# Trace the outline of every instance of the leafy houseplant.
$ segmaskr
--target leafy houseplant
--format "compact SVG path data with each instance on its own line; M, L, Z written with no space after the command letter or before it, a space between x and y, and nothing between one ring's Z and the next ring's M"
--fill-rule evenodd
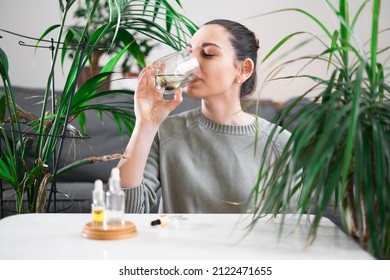
M108 32L100 41L99 46L102 50L95 49L95 56L91 58L90 68L96 67L96 66L101 55L106 51L111 55L117 53L124 48L130 38L135 38L133 45L122 57L120 63L120 67L123 74L133 73L136 74L145 66L145 59L153 48L158 44L148 37L142 36L128 27L124 28L119 26L120 33L115 30ZM100 0L92 20L90 28L91 32L98 29L100 26L109 21L110 15L109 10L110 12L109 0ZM81 31L83 30L83 26L88 19L88 1L78 1L77 9L74 11L73 18L77 20L75 26L70 26L69 29ZM74 52L69 52L69 57L73 58Z
M306 33L323 46L323 51L317 55L303 57L282 63L273 72L278 73L281 68L297 61L304 61L306 66L314 62L322 62L329 70L329 77L325 78L304 74L305 66L299 73L292 76L279 77L270 75L271 79L287 79L308 78L315 82L315 86L302 95L283 113L278 123L282 120L307 93L320 89L322 90L311 103L299 111L285 126L294 121L299 121L286 147L271 169L266 170L261 168L253 197L256 201L258 217L265 212L270 213L285 212L292 201L296 202L294 209L295 213L315 213L309 240L313 240L321 218L330 205L334 204L333 209L339 212L344 229L366 249L378 259L390 259L390 102L388 76L388 66L382 64L388 62L389 47L378 49L378 39L386 35L389 29L378 32L380 8L380 0L367 0L363 2L354 16L350 17L347 0L340 0L338 9L329 0L325 1L340 23L340 29L332 31L312 14L300 9L289 9L281 10L298 12L312 20L324 33L328 41L324 41L318 36L304 32L296 32L285 37L275 46L265 58L267 59L290 39ZM362 11L371 5L372 11L371 35L369 41L363 45L354 27L360 18Z
M8 60L6 55L0 48L0 72L4 89L0 96L0 119L3 137L2 150L0 161L0 179L10 185L15 192L16 208L17 213L30 212L44 212L47 199L46 191L49 183L53 181L57 175L83 164L112 159L113 155L89 158L72 163L60 169L58 163L61 155L62 141L72 133L83 136L86 132L86 124L85 111L92 110L97 112L98 117L102 118L103 113L109 114L116 121L120 134L124 128L131 134L134 122L134 116L131 102L116 104L101 104L97 101L99 97L119 94L132 95L133 91L123 90L113 90L97 92L110 74L122 55L129 49L139 63L143 63L143 56L139 49L138 44L127 30L134 30L152 39L166 44L176 49L180 49L186 42L187 32L193 33L197 27L192 22L177 11L167 1L119 0L110 0L110 16L108 22L102 22L98 28L89 30L99 5L99 0L92 1L86 0L88 15L88 20L82 30L76 30L71 28L65 33L67 16L75 0L60 0L59 3L63 13L63 18L61 24L49 27L42 35L41 40L50 32L55 29L59 30L52 67L48 79L40 116L35 116L16 104L10 79L8 75ZM92 77L76 90L76 83L81 70L85 65L106 34L112 34L121 35L126 44L103 68L100 73ZM55 96L54 108L51 112L47 112L52 81L54 77L54 68L59 56L59 49L63 49L61 60L62 62L69 47L76 47L73 58L61 96ZM77 120L81 129L77 132L71 123ZM32 162L28 162L26 157L30 154L34 155ZM76 46L69 44L75 37L78 42ZM23 202L25 195L27 199L27 210ZM59 45L63 39L65 44Z

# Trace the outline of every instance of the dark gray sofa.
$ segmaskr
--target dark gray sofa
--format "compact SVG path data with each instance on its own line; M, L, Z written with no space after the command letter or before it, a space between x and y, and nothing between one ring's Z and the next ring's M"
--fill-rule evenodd
M93 182L97 179L101 179L105 183L107 183L111 169L119 162L115 160L110 162L96 163L79 167L57 178L56 212L79 213L86 213L90 212L93 186ZM123 152L129 139L126 135L121 139L115 122L108 116L103 116L105 122L101 123L95 112L91 111L86 114L88 139L86 141L78 139L67 139L64 143L64 147L60 162L60 165L91 156L98 156ZM18 87L13 87L15 97L19 105L26 110L31 112L38 116L40 115L41 105L36 103L41 100L44 93L44 89L34 89ZM278 105L271 102L260 103L257 107L255 102L245 101L244 109L253 113L258 112L260 116L271 121L276 117L279 112ZM15 213L15 203L13 190L3 183L2 215L4 217ZM172 113L175 114L201 106L199 100L191 99L184 94L184 102ZM104 98L99 101L106 103L113 102L118 102L129 97L117 95L117 97ZM52 202L50 212L54 211Z

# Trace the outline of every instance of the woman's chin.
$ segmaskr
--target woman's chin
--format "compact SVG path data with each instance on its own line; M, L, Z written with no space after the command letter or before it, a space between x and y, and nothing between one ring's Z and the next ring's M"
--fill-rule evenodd
M197 96L198 98L200 87L200 81L193 81L195 82L191 82L188 86L187 84L186 91L188 96L196 98Z
M188 97L195 98L199 98L198 90L197 90L193 88L187 87L186 90L186 94Z

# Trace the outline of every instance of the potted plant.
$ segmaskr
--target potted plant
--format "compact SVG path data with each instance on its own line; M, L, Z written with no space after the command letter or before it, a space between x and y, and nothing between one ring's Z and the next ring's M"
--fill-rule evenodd
M149 37L139 33L128 26L127 27L119 26L118 30L112 30L104 35L99 43L99 47L95 49L90 59L90 65L82 70L78 83L80 85L90 77L94 75L100 71L102 67L99 65L99 61L103 54L110 56L114 55L124 48L129 42L129 40L134 40L130 48L124 54L119 62L121 71L124 77L137 77L139 72L145 65L145 59L157 44ZM69 32L65 39L68 44L77 43L76 37L79 37L89 16L88 6L90 5L90 1L77 1L77 7L72 16L76 20L75 24L68 27ZM110 0L100 0L92 19L89 31L89 35L105 23L109 21L110 15ZM67 49L69 58L73 58L74 51ZM104 89L108 89L109 83L107 83ZM73 35L74 32L79 35Z
M282 121L300 100L315 89L321 91L312 102L302 109L284 125L288 128L289 122L298 122L286 147L270 170L261 169L252 197L256 203L257 218L263 213L286 213L291 204L295 213L311 213L315 215L312 222L309 240L313 240L321 218L329 207L340 214L343 229L378 259L390 259L390 103L387 62L389 47L378 48L378 39L387 35L389 29L379 31L380 0L368 0L363 2L354 16L349 15L348 0L339 0L339 7L335 7L330 0L325 1L338 20L340 25L339 29L332 31L312 14L300 9L286 9L282 12L295 11L309 18L320 27L327 41L323 40L324 36L311 34L303 31L296 32L285 37L265 56L266 60L292 38L306 33L323 46L323 50L317 54L298 58L281 64L270 75L271 79L287 79L308 78L315 82L315 86L307 91L286 110L279 119L278 124ZM363 43L354 27L365 9L372 9L371 18L371 35L368 41ZM281 68L297 61L305 61L305 66L298 74L282 77L274 76ZM326 78L305 74L305 67L314 62L322 62L329 72L329 77ZM273 137L278 133L275 128Z
M131 134L134 123L134 116L131 102L123 103L120 107L98 103L99 97L117 94L133 95L133 91L125 90L119 90L97 91L106 81L123 54L132 49L138 62L142 62L143 58L134 37L123 38L127 43L102 69L98 74L92 77L76 89L77 80L81 70L85 65L106 34L110 34L114 31L119 36L127 33L127 28L137 31L154 40L167 44L173 48L178 49L185 45L186 32L193 33L197 27L188 19L181 14L166 1L120 0L110 0L110 11L111 17L94 30L90 30L96 12L99 5L99 0L87 1L88 20L82 30L69 29L65 34L67 17L75 0L60 0L59 3L63 13L63 18L61 24L49 27L43 34L41 39L56 28L59 32L53 60L42 105L42 112L40 116L34 116L15 102L12 84L8 75L8 60L6 55L0 48L0 72L4 91L0 95L0 121L3 135L2 150L0 161L0 179L10 185L15 192L16 208L17 213L30 212L45 212L45 204L48 199L46 193L49 183L55 181L55 177L59 174L81 165L114 158L120 155L103 155L74 162L60 169L58 164L61 153L63 139L74 133L83 136L86 132L85 111L94 110L101 119L103 113L110 114L117 124L120 134L124 130ZM50 113L48 106L55 65L60 58L59 49L63 49L62 60L69 47L75 48L73 58L61 96L55 96L54 109ZM75 131L75 127L70 124L77 119L81 131ZM27 161L28 154L33 154L33 162ZM77 39L77 45L69 45L73 38ZM175 27L175 32L171 32L171 27ZM23 200L27 199L27 208ZM61 45L62 40L66 43Z

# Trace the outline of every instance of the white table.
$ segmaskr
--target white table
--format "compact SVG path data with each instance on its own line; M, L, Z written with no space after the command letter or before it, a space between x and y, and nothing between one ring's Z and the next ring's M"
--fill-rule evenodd
M300 224L296 226L296 216L287 216L288 220L284 226L282 236L279 241L280 218L272 219L265 218L258 221L252 230L248 230L247 226L251 219L252 215L228 214L188 214L182 215L182 219L171 219L167 227L151 226L150 222L159 216L152 214L127 214L125 219L133 222L137 228L137 235L128 239L116 240L91 240L82 236L82 230L85 224L91 220L91 214L22 214L8 217L0 220L0 259L6 260L25 259L37 259L44 260L49 259L66 260L87 259L91 260L102 259L123 259L150 260L157 259L172 260L183 259L187 260L204 259L214 260L257 259L279 260L294 259L372 259L372 257L341 231L328 219L322 219L315 242L311 246L305 247L309 228L307 219L303 218Z

